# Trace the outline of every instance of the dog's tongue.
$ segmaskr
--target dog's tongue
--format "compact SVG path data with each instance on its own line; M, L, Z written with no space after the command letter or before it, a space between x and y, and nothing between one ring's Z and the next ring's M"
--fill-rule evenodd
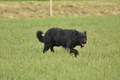
M86 44L82 44L82 46L86 46Z

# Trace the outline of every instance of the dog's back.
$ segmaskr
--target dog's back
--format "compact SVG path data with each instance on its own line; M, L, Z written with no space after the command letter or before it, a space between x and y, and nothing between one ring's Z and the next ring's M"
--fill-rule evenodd
M48 43L49 43L55 46L62 46L63 43L61 43L65 41L63 41L64 37L64 33L65 34L63 29L57 28L52 28L48 30L45 34L44 42L47 44Z
M66 29L56 28L52 28L50 29L45 33L45 37L44 41L48 43L49 41L49 43L53 43L55 47L56 46L61 46L66 47L66 43L69 39L70 41L72 37L71 38L72 32L75 30L71 29Z

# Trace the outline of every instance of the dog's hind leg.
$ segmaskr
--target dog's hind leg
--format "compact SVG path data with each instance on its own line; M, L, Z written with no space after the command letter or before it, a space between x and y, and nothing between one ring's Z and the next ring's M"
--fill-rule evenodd
M43 50L43 54L44 53L50 48L44 48Z
M51 52L55 52L54 51L53 47L49 48L51 49Z
M44 53L48 50L50 50L48 49L52 46L48 45L44 45L43 53Z
M79 54L77 50L73 49L70 49L70 53L74 53L74 54L76 58L78 54Z

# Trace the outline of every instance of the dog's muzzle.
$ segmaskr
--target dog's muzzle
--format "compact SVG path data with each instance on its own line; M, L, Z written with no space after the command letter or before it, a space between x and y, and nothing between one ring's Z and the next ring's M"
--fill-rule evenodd
M83 48L85 45L86 47L86 41L81 44Z

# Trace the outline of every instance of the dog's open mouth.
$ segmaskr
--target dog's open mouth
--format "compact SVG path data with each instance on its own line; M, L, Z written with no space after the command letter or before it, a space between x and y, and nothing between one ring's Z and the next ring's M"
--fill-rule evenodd
M82 42L84 43L81 43L81 47L82 47L86 46L86 42Z
M87 45L86 44L82 44L83 47Z

